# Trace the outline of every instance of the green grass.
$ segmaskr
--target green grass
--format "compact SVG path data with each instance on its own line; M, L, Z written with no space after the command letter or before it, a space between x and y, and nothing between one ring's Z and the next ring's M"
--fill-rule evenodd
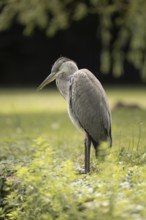
M93 150L92 149L91 170L90 175L83 175L79 174L78 170L84 167L84 147L83 145L84 135L77 130L72 124L68 118L65 101L56 90L46 90L42 92L37 92L33 89L25 90L0 90L0 98L1 102L0 115L0 173L1 177L0 182L0 220L9 219L38 219L45 220L56 219L60 220L69 219L92 219L107 220L114 219L118 220L123 219L146 219L146 150L146 89L141 87L137 88L119 87L107 87L106 89L112 111L113 131L113 146L110 151L101 145L99 160L95 159ZM139 108L124 107L115 109L115 105L119 100L127 104L132 103L138 104Z

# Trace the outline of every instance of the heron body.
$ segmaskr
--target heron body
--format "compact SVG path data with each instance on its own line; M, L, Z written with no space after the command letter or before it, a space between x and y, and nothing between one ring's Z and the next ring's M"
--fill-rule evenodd
M71 119L74 124L81 130L85 133L85 173L90 172L90 151L91 143L94 147L95 151L97 157L98 152L98 148L99 144L103 141L107 141L110 147L112 146L111 123L111 115L108 104L106 94L101 84L97 78L87 69L78 69L78 68L75 62L65 57L60 57L54 64L52 68L51 73L42 83L39 88L43 88L47 84L56 79L56 84L58 89L65 99L67 103L68 107L68 112Z

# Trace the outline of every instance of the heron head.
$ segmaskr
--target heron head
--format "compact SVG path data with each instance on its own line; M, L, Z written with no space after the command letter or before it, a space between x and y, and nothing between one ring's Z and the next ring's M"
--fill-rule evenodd
M56 60L52 67L51 72L46 78L40 85L38 88L38 90L40 90L48 84L56 79L57 77L58 76L63 73L71 73L75 72L78 68L75 62L65 57L60 57L60 58Z

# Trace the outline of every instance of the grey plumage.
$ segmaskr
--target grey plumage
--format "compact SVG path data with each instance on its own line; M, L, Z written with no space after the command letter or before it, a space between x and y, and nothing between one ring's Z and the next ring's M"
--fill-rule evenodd
M96 155L97 156L99 144L103 141L107 141L110 147L112 146L111 123L111 115L108 104L106 94L100 82L89 70L85 69L81 69L79 70L75 62L65 57L60 57L54 64L52 68L51 73L43 82L40 86L39 89L43 88L47 84L56 79L56 83L57 87L60 92L64 97L68 105L68 112L71 119L74 124L79 128L85 132L85 173L90 172L90 147L92 142L95 149Z

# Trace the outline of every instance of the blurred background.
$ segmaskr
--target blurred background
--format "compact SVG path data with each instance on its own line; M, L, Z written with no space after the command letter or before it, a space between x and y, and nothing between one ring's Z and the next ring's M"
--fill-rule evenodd
M65 56L77 62L79 68L88 68L98 77L101 82L115 84L145 84L146 78L146 5L146 1L142 0L87 0L86 1L80 0L44 0L40 1L36 0L1 0L0 5L0 87L16 87L37 86L50 72L51 66L58 57Z

